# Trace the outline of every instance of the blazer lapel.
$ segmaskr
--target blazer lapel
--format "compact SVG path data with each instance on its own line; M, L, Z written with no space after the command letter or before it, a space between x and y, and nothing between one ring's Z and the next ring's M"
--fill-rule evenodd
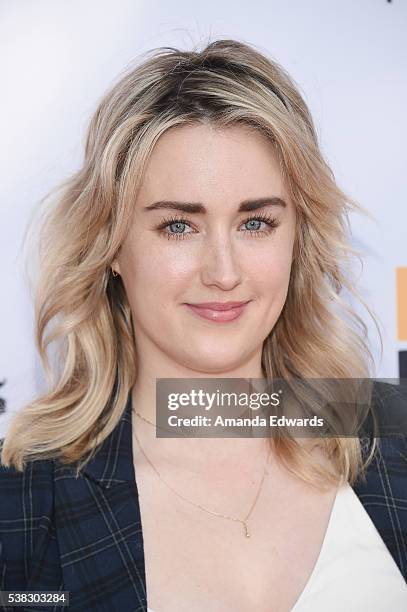
M70 605L76 610L92 610L145 612L147 606L143 538L138 493L135 478L132 449L131 396L130 392L126 408L118 424L76 479L74 467L57 464L55 468L55 521L65 590L70 591Z
M383 435L378 438L378 450L366 471L366 480L359 477L353 488L398 566L402 574L407 582L407 444L406 429L407 389L405 380L400 379L396 385L380 381L374 381L372 401L380 431ZM391 432L398 431L398 435L385 435L386 424L391 425ZM368 454L369 448L365 448L364 453Z

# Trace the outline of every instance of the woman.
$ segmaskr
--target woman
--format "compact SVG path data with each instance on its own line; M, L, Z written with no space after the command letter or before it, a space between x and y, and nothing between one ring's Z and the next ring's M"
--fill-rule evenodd
M363 323L341 296L342 288L356 294L347 264L351 249L347 242L346 210L359 207L341 192L320 152L312 119L299 91L281 67L244 43L219 39L200 52L159 49L118 82L102 100L90 124L83 167L66 182L40 233L42 264L37 296L37 338L45 366L50 373L50 391L14 416L2 448L0 531L2 542L2 589L70 591L70 609L79 610L202 611L294 611L407 609L406 492L406 437L376 440L367 453L359 437L326 437L309 446L294 438L156 438L155 431L156 378L250 378L257 379L368 378L374 370ZM380 386L380 398L385 407L405 405L401 392ZM60 365L52 369L45 354L49 342L60 340Z

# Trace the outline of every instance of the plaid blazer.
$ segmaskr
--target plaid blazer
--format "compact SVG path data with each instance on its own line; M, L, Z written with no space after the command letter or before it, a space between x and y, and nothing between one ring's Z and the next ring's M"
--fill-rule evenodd
M94 457L75 479L74 467L64 466L53 460L29 462L24 472L20 473L11 468L0 467L0 590L50 590L70 592L70 611L146 612L147 606L143 538L132 450L132 416L131 393L129 399L118 425L102 444ZM380 451L367 470L367 483L359 482L354 489L407 582L407 437L403 435L379 439ZM401 395L399 388L380 382L384 408L397 406L407 414L407 394ZM61 608L32 606L17 609L22 610L61 610ZM12 608L2 606L6 612Z

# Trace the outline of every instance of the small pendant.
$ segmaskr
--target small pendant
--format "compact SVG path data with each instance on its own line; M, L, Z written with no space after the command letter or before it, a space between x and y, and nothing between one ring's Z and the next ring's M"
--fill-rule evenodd
M243 522L245 530L245 535L248 539L250 536L250 535L246 522Z

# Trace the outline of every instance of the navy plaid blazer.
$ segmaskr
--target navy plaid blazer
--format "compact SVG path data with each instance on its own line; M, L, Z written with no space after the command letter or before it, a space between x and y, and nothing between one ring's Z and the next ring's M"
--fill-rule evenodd
M143 538L132 450L132 410L130 393L126 408L116 428L100 446L96 454L76 479L74 467L65 466L54 460L41 460L28 463L22 474L12 468L0 467L0 590L50 590L70 592L70 611L146 612L147 604ZM366 484L361 481L354 486L355 491L372 520L407 582L407 437L403 435L379 439L380 451L368 468ZM394 405L407 413L407 395L401 394L400 388L381 382L383 404L386 409ZM17 609L39 611L39 605ZM51 606L42 610L62 610Z

